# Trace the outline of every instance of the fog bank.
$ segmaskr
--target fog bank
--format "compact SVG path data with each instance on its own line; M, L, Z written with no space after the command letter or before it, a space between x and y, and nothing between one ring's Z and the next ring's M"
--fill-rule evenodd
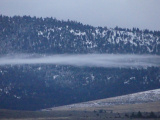
M11 65L23 65L28 64L32 65L39 64L64 65L80 66L97 67L107 67L114 68L119 67L123 68L134 67L152 67L152 66L156 67L160 67L160 56L154 55L144 55L126 54L77 54L79 55L75 54L69 54L45 55L33 54L35 55L27 54L14 54L10 55L0 56L0 66Z

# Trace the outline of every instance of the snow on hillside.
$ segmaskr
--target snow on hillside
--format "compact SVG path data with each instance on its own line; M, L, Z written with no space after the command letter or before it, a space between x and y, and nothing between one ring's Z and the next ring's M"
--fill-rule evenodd
M70 53L122 53L127 54L125 53L136 54L160 54L160 31L139 30L138 28L129 29L116 27L116 28L99 27L95 27L87 25L84 25L80 23L71 21L61 21L56 19L48 18L43 19L41 18L33 18L29 16L24 16L22 17L18 16L12 17L4 16L0 16L0 31L0 54L14 53L19 52L24 53L22 52L29 53L47 53L51 54Z
M43 109L43 111L48 111L56 109L56 110L76 108L81 108L98 107L102 107L115 105L132 104L142 103L151 102L160 101L160 89L156 89L154 90L147 91L143 92L140 92L132 94L121 96L105 99L98 100L92 101L81 103L68 105L59 107L55 107L47 109Z
M159 88L160 84L160 67L157 66L153 67L151 66L142 68L132 67L126 69L121 67L115 68L93 67L78 67L67 65L52 65L48 64L44 65L43 64L31 65L25 64L27 65L8 65L0 66L0 108L5 109L28 110L38 110L44 108L49 108L55 106L60 106L92 100L133 93L138 91L142 91ZM51 18L39 18L27 16L16 16L12 17L0 15L0 56L2 56L18 54L18 59L20 54L28 54L37 57L39 55L45 57L46 55L69 54L77 55L82 54L125 54L146 55L160 55L160 31L141 30L137 28L130 29L117 27L113 28L101 27L96 27L88 25L84 25L81 23L73 21L62 21ZM99 102L89 102L86 106L101 105ZM106 105L115 103L111 101L105 102ZM149 63L155 64L152 58ZM136 60L139 64L143 65L144 64ZM74 62L72 59L68 62ZM26 56L27 60L30 56ZM86 105L83 102L82 106ZM96 61L100 62L102 61L98 60ZM81 62L77 63L81 65ZM116 104L121 104L117 102Z

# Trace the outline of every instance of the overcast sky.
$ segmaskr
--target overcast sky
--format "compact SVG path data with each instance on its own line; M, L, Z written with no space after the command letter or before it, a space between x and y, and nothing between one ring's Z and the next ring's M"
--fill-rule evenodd
M16 15L28 15L40 17L51 17L51 16L61 20L68 20L66 19L75 20L81 22L85 24L89 24L95 26L101 26L114 27L116 26L128 28L137 27L141 28L141 29L160 30L160 0L0 0L0 14L5 15L13 16Z

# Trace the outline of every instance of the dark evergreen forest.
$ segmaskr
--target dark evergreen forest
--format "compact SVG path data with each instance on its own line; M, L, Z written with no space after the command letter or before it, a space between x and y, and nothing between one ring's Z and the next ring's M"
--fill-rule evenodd
M116 96L148 90L155 89L160 87L160 67L132 68L114 68L92 67L79 67L55 65L8 65L6 66L0 66L0 108L3 109L30 110L37 110L45 108L81 102ZM130 29L117 27L113 28L101 27L95 27L87 25L74 21L61 21L54 18L39 18L27 16L17 16L11 17L0 15L0 55L2 56L8 54L23 53L36 54L34 53L43 54L75 54L98 53L133 54L153 54L160 55L160 31L141 30L137 28Z

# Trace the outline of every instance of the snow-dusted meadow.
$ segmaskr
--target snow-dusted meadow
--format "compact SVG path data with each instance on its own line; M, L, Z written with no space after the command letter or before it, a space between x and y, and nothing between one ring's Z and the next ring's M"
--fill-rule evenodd
M110 98L98 100L86 102L75 104L68 105L59 107L55 107L47 109L43 109L43 111L58 110L63 110L68 109L66 110L72 109L87 108L91 108L113 106L118 105L131 104L146 103L151 102L155 102L160 101L160 89L156 89L154 90L147 91L143 92L140 92L132 94L126 95Z

